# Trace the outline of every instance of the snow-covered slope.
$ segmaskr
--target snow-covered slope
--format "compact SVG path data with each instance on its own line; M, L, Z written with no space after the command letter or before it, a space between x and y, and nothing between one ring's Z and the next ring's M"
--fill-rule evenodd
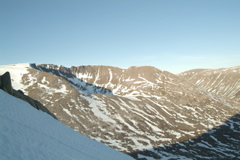
M134 159L129 156L119 152L94 140L92 140L74 131L45 113L35 109L25 102L10 95L1 90L0 91L0 159L3 160L52 160L54 159L61 160L129 160Z

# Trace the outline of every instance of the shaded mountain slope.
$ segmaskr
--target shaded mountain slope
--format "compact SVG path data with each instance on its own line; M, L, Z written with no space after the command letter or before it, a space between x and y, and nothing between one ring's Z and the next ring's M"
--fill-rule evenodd
M204 133L198 137L179 143L177 143L155 148L150 150L137 152L131 155L136 158L141 158L145 157L145 158L154 156L160 159L203 159L201 160L210 159L229 159L233 160L240 159L240 152L239 154L240 146L240 114L235 115L219 126L208 131Z

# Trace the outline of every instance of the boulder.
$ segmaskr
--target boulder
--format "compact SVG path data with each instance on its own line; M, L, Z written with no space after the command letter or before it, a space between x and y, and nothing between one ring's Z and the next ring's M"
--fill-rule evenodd
M4 73L0 78L1 79L0 82L1 80L0 87L1 89L8 93L12 95L13 94L13 90L11 82L10 73L8 72Z

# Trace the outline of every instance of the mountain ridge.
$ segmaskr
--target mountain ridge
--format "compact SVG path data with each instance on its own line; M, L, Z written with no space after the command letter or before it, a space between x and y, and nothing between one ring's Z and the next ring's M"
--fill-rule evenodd
M196 85L185 78L153 67L132 67L130 70L106 66L84 66L70 68L57 65L36 65L36 67L27 67L26 72L22 77L23 90L30 96L40 101L62 122L79 132L91 138L106 144L118 150L128 154L135 153L142 155L140 151L185 141L200 135L208 130L221 124L234 115L240 112L240 110L231 99L226 98L207 91L203 88Z
M229 68L214 69L208 70L210 69L198 70L192 70L184 72L178 75L182 77L182 78L187 79L192 83L216 95L225 97L233 101L234 101L235 105L240 106L240 80L239 78L240 66L237 66Z

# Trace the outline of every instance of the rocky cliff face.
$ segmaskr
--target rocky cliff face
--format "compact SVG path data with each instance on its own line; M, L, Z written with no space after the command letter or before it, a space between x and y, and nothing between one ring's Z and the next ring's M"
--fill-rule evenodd
M87 136L97 140L125 153L132 154L135 158L154 157L156 158L173 156L171 149L162 149L162 146L175 146L171 144L180 144L182 148L186 147L184 142L196 137L200 137L204 133L222 124L230 118L240 112L240 108L236 104L231 98L224 95L219 95L209 91L205 88L194 84L191 80L191 75L187 74L178 76L156 68L147 66L141 67L132 67L125 69L107 66L81 66L68 68L63 66L45 64L41 65L32 64L24 69L28 70L21 77L24 92L31 97L38 100L47 107L49 111L55 115L59 120L77 131ZM229 127L233 130L239 128L239 122ZM187 156L187 152L185 157L194 156L196 150ZM234 137L234 140L240 142L240 138ZM236 76L236 81L239 81L240 76ZM209 154L205 156L211 157L213 155ZM237 83L234 88L239 86ZM201 143L197 140L196 143ZM205 147L206 151L209 148ZM212 154L216 151L211 151Z

